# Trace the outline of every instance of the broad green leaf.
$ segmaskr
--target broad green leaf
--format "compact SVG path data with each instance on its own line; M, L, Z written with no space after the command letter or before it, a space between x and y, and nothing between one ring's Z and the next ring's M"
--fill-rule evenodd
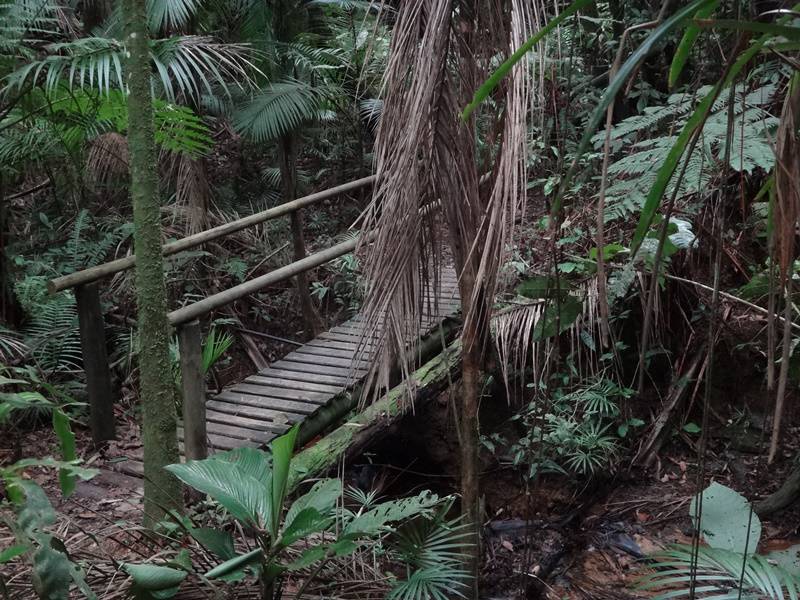
M184 581L188 574L185 570L162 566L149 564L140 564L124 563L121 568L131 576L135 586L143 590L154 591L171 589L179 585Z
M62 459L65 461L72 461L77 459L75 440L75 436L71 429L69 417L60 409L53 410L52 419L53 427L60 444ZM59 470L59 480L63 496L67 497L74 491L76 483L75 475L67 469L63 468Z
M52 548L48 543L39 548L33 557L32 578L34 589L39 597L48 600L69 600L70 594L69 590L73 580L72 573L74 566L65 553Z
M476 92L472 100L462 113L462 119L466 121L482 102L486 99L518 62L542 40L553 31L565 20L595 1L593 0L576 0L552 19L517 50L498 68Z
M761 535L761 523L757 515L753 512L747 499L728 487L713 482L702 493L702 513L698 524L695 517L698 504L698 497L693 498L690 507L690 516L708 545L712 547L739 553L754 554Z
M31 536L56 522L56 514L51 503L40 486L30 480L14 479L9 486L10 497L16 506L17 518L17 524L23 532Z
M269 530L274 540L278 535L285 496L296 437L300 427L296 425L285 434L274 440L271 445L273 466L271 498L271 506L272 512Z
M286 547L313 534L325 531L335 523L335 519L331 514L323 515L315 508L309 507L302 510L296 515L291 524L286 527L281 536L280 545Z
M669 72L668 83L670 88L674 87L687 61L695 42L699 36L700 32L700 27L695 24L691 24L686 30L673 57ZM694 16L695 19L701 19L709 17L716 9L719 4L719 0L714 1L700 9Z
M4 564L25 553L29 548L28 546L22 544L18 544L9 547L0 552L0 564Z
M171 465L165 467L186 484L209 496L230 512L232 516L248 524L259 527L270 520L270 500L269 491L264 484L242 470L234 463L214 458Z
M131 588L131 593L136 600L167 600L174 597L178 592L181 584L188 575L186 570L150 564L139 564L123 563L122 567L131 577L133 581Z
M583 305L582 301L571 295L566 295L563 299L558 302L552 301L548 303L542 315L535 324L533 332L533 341L540 341L557 335L569 329L575 322L583 311Z
M343 539L336 542L330 546L330 550L333 555L339 557L346 556L358 550L359 544L350 539Z
M209 528L194 528L189 530L190 536L221 560L228 560L235 557L234 543L231 534L226 531L222 531Z
M326 515L335 509L337 502L341 496L342 492L342 482L337 478L332 478L317 482L308 492L299 498L291 505L286 514L284 521L284 527L287 528L291 526L296 516L303 510L307 508L314 508L321 514Z
M603 256L604 260L610 260L614 258L617 254L626 250L626 248L620 244L606 244L604 247ZM598 260L598 251L597 247L592 247L589 252L589 258L592 260Z
M316 546L304 551L297 559L286 565L286 569L290 571L296 571L307 567L325 558L327 551L326 547L322 546Z
M214 458L228 461L234 463L238 469L257 480L265 483L272 478L272 463L270 455L262 450L248 447L241 448L214 455Z
M429 515L435 507L442 502L437 496L428 491L424 491L417 496L381 503L374 508L356 516L353 520L346 524L343 530L343 537L353 539L367 535L374 535L384 530L392 523L404 520L413 516L424 514Z
M261 560L262 556L262 551L259 547L247 553L236 556L222 563L205 574L208 579L214 579L229 576Z

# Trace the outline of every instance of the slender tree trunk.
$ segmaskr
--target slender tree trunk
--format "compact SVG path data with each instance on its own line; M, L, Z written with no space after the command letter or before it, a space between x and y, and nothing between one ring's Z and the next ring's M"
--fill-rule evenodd
M476 319L468 319L462 332L463 355L462 364L462 377L459 412L457 418L460 449L460 467L462 516L465 522L472 525L467 541L465 566L472 577L472 592L467 597L477 600L479 596L478 588L482 554L480 532L482 517L480 494L479 439L479 410L483 380L484 346L482 342L481 322ZM471 273L466 272L461 275L460 292L463 304L469 305L473 294L476 282Z
M15 324L17 319L16 303L13 291L12 267L6 250L10 236L8 214L9 209L8 202L5 197L5 189L2 174L0 174L0 323Z
M146 0L124 0L123 5L127 17L128 87L129 145L134 226L139 346L139 364L144 455L144 517L146 525L152 525L162 517L165 511L181 505L180 482L162 467L179 461L176 430L175 393L169 358L169 328L166 316L166 294L161 247L161 226L149 52L146 10Z
M296 135L289 134L279 139L279 159L282 185L285 202L291 201L297 197ZM303 273L295 278L301 308L305 325L312 337L322 332L322 324L311 297L307 275ZM303 259L306 255L303 227L303 211L294 211L291 215L291 227L293 247L293 257L295 261Z

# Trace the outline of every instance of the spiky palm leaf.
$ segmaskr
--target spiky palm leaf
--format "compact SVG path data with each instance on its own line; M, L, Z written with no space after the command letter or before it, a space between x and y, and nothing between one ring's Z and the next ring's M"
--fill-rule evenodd
M149 19L150 31L154 34L170 30L178 31L185 27L197 13L202 4L203 0L148 0L147 5L147 10Z
M470 575L463 567L465 545L469 545L469 529L460 519L446 520L445 515L450 506L444 507L434 519L419 518L401 527L394 538L394 546L397 550L398 558L409 568L407 576L394 584L387 598L398 600L446 599L455 595L463 597Z
M720 600L796 600L800 591L800 574L771 563L763 556L755 554L746 557L740 553L705 546L698 549L696 571L692 569L692 547L685 545L676 545L653 557L655 573L644 576L638 585L641 589L663 591L654 600L689 597L690 593L690 584L693 579L697 582L695 590L697 598Z
M236 130L257 142L262 142L275 139L298 128L302 123L312 120L317 116L320 106L320 97L311 85L297 80L285 80L270 85L240 109L234 116L234 123Z
M175 36L170 38L151 41L151 56L158 77L155 81L167 99L173 103L180 97L198 99L204 93L213 94L221 90L225 95L230 93L230 85L242 88L254 85L252 74L258 71L249 58L251 49L243 45L221 43L204 36ZM72 41L48 44L46 48L48 55L43 59L31 61L10 74L5 81L5 89L19 89L29 83L40 85L50 93L63 84L73 87L97 89L107 94L113 89L125 90L123 65L125 49L123 43L111 38L89 37Z

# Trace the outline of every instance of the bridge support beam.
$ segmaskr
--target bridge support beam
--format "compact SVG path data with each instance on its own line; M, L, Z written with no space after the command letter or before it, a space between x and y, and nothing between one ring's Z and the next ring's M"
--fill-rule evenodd
M182 407L184 442L184 452L186 460L202 460L208 456L207 437L205 383L202 361L202 347L201 330L199 320L195 319L178 327L182 389Z
M405 382L393 388L385 395L313 445L297 454L293 460L289 486L292 490L303 480L321 476L338 465L343 456L346 460L356 457L410 411L412 407L436 397L460 376L461 349L460 341L456 341L435 357L413 372L410 378L412 389Z
M115 421L110 369L107 353L105 329L98 287L96 281L75 287L75 291L84 368L86 376L90 413L90 425L93 441L97 444L115 438Z

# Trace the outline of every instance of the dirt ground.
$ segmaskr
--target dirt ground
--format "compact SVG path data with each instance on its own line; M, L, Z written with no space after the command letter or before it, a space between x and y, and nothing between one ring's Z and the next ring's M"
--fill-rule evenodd
M504 465L488 452L484 453L484 559L482 587L485 598L495 600L522 598L608 600L649 597L654 594L635 589L637 578L647 570L646 556L673 543L691 542L689 504L698 487L697 436L674 435L652 470L628 470L628 458L622 457L614 471L590 483L569 481L562 477L544 477L534 485L526 485L518 471ZM62 516L57 527L59 538L88 550L82 556L97 555L119 561L141 561L153 548L137 531L141 516L142 480L117 472L121 456L137 456L140 451L139 432L134 420L124 412L121 416L118 440L99 450L92 450L85 430L78 430L78 444L85 465L101 469L98 477L79 484L75 494L62 502L54 474L34 468L26 474L44 487ZM457 493L458 468L450 402L446 394L407 418L425 427L408 422L399 426L344 473L349 483L364 488L378 487L384 496L405 495L427 488L441 494ZM733 488L753 501L772 493L792 467L792 458L800 449L800 428L795 415L785 430L783 451L778 461L769 468L757 442L764 439L755 421L739 431L722 425L739 414L730 407L716 405L702 488L714 481ZM800 504L764 520L760 551L782 549L800 542ZM20 433L22 456L44 456L53 453L57 441L45 425ZM484 427L501 427L511 412L506 404L484 405ZM3 571L11 591L26 575L8 564ZM14 457L14 437L7 437L0 444L0 459L7 461ZM7 547L13 539L7 528L0 531L0 545Z

